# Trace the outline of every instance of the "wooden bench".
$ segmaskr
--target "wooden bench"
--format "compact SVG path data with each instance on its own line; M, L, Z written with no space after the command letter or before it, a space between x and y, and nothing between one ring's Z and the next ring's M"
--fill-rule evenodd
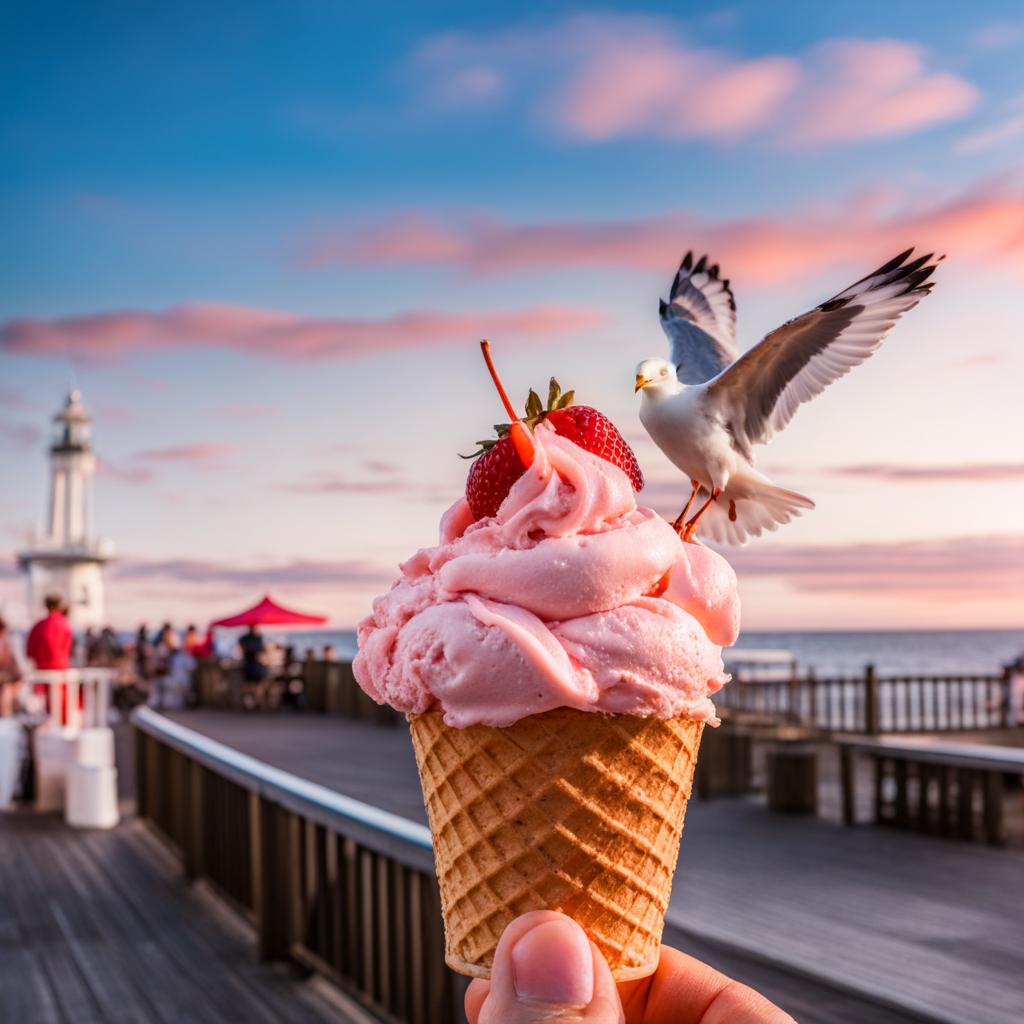
M1024 748L999 747L980 744L880 739L848 739L839 741L845 823L856 823L855 756L870 757L874 767L874 816L877 823L965 840L983 839L991 844L1004 844L1003 803L1004 778L1009 775L1024 778Z

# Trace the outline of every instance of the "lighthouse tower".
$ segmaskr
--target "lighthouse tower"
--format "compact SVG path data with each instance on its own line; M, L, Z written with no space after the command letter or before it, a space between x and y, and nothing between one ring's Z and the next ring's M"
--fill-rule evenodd
M53 419L54 429L50 451L51 479L47 526L41 535L33 538L28 550L18 553L19 565L28 573L29 620L40 613L44 597L51 593L61 594L67 603L70 620L76 629L105 625L102 570L113 554L110 544L94 540L92 526L92 478L96 469L91 440L91 422L78 390L72 390L67 397L64 406Z

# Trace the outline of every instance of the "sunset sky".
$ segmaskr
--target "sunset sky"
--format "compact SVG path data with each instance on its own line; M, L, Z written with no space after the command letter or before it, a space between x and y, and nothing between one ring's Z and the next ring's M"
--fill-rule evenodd
M778 482L813 496L818 509L775 534L729 553L740 575L748 629L1024 625L1024 20L1019 3L980 2L946 12L934 3L734 4L685 16L682 5L435 4L353 5L303 0L292 4L10 4L0 16L0 483L0 611L20 625L27 615L13 554L44 514L47 423L74 378L96 420L98 526L121 556L108 578L110 618L126 628L142 618L208 621L270 590L283 601L329 614L333 625L353 626L408 553L434 541L439 514L461 492L467 465L458 459L502 417L475 344L485 334L516 399L554 376L611 415L636 449L650 482L643 500L667 514L677 512L686 484L641 432L632 386L635 363L667 351L656 314L683 251L708 251L734 283L741 348L911 245L947 252L933 293L896 328L879 354L806 407L758 460Z

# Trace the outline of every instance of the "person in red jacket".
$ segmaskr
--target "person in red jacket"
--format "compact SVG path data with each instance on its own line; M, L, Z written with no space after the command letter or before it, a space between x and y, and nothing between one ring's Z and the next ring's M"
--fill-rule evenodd
M28 636L26 643L26 654L34 663L37 670L63 670L69 667L73 644L73 631L63 611L63 601L60 595L46 595L44 602L47 613L46 617L35 623ZM66 688L61 685L61 723L67 722ZM42 684L36 686L36 692L49 696L50 686Z

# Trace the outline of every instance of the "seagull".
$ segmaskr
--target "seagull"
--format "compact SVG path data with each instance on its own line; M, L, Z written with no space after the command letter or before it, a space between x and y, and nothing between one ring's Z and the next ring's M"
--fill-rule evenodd
M660 301L660 320L671 346L671 360L647 358L636 367L635 391L641 392L640 420L652 439L671 461L691 479L692 494L673 526L689 541L699 524L701 534L721 543L739 544L789 521L815 505L809 497L777 486L754 467L753 445L766 443L789 423L799 405L810 400L876 351L898 318L933 289L929 280L942 256L915 256L912 247L812 310L780 326L740 357L735 343L735 304L729 282L705 255L695 262L691 251L686 254L675 277L668 302ZM692 519L685 518L697 500L702 502Z

